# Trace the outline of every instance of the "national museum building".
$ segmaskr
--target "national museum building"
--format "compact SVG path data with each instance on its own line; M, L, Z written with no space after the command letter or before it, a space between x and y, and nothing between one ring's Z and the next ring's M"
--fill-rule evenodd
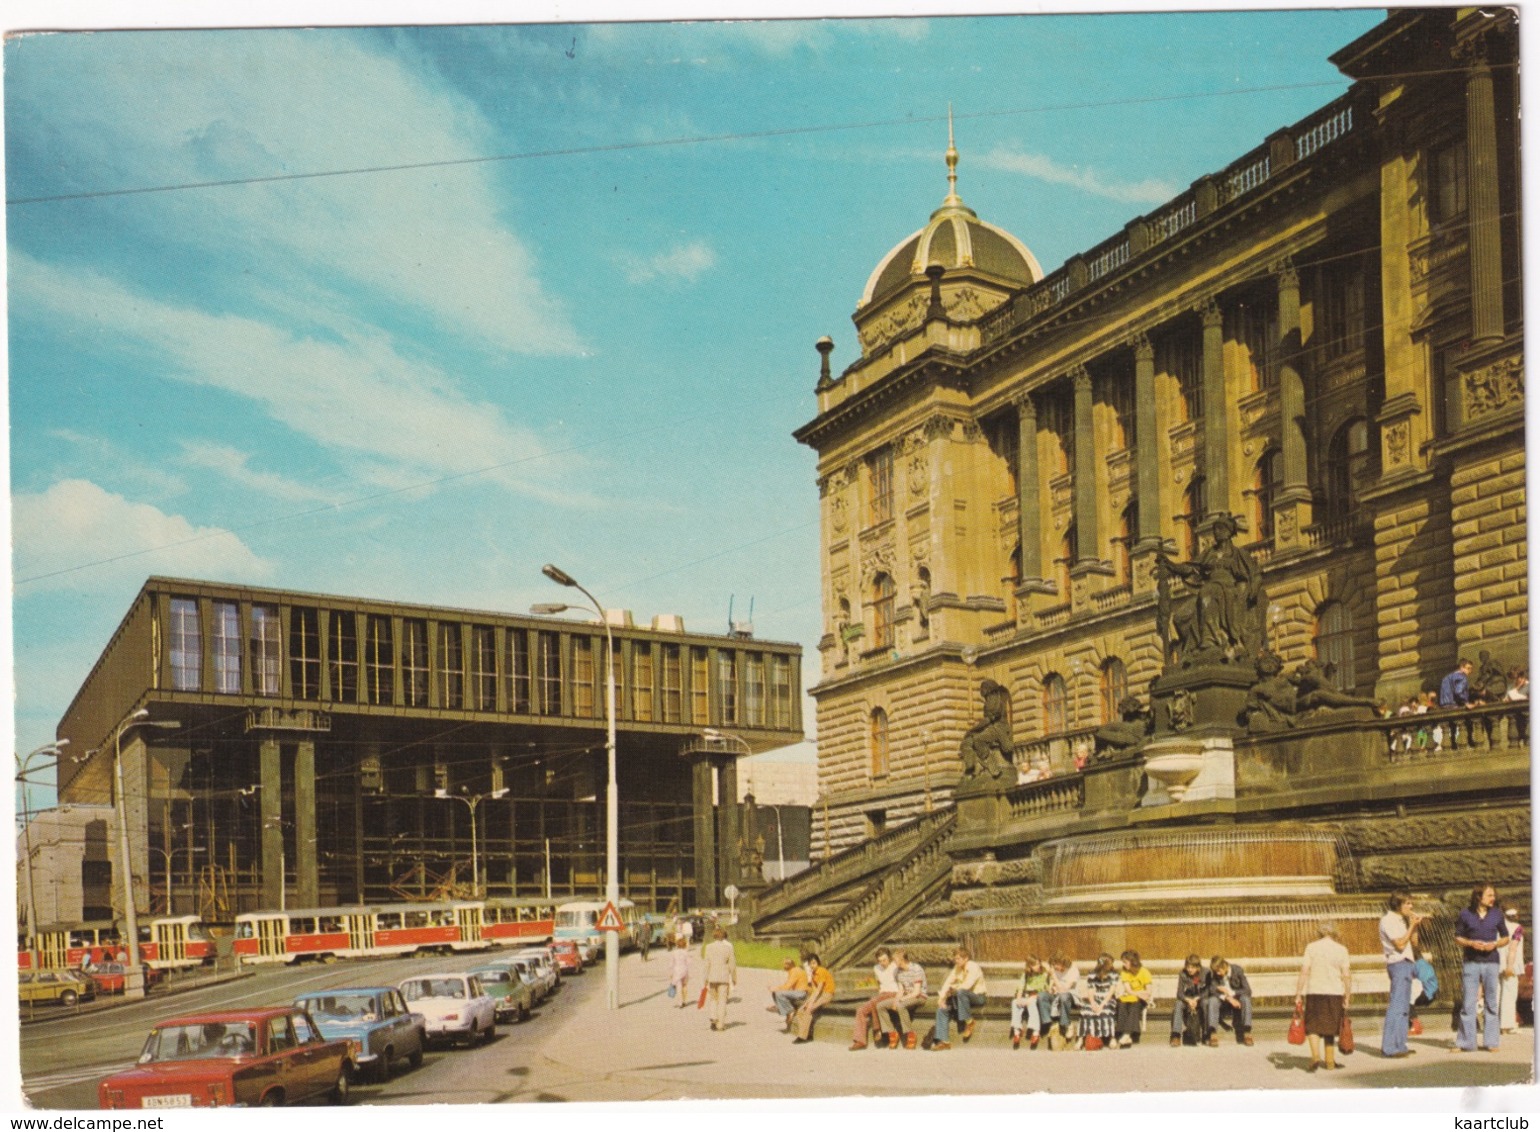
M35 878L50 921L106 918L116 913L113 739L121 730L122 788L139 911L197 913L214 923L257 909L470 897L477 876L487 897L596 895L604 891L606 763L605 626L598 624L154 577L146 582L63 718L57 736L70 742L59 762L59 809L37 824L34 841L70 825L63 815L79 814L76 855L51 878ZM662 616L640 629L623 610L607 612L616 652L620 892L646 906L715 904L751 855L739 822L737 759L802 740L800 646L686 632L679 617Z
M1197 565L1223 532L1259 569L1256 638L1291 673L1313 659L1329 675L1311 703L1379 703L1392 712L1440 682L1462 656L1485 664L1470 680L1495 700L1528 653L1517 29L1508 10L1402 10L1331 58L1353 82L1349 91L1046 275L1021 239L979 218L960 196L957 148L948 146L946 195L927 222L876 265L853 313L860 358L833 374L824 338L815 417L795 435L818 454L824 624L817 701L821 801L813 826L815 852L843 850L944 806L960 776L959 744L981 715L981 682L1003 687L1015 766L1000 818L978 845L1125 826L1134 819L1097 794L1098 729L1158 707L1157 733L1180 729L1181 688L1152 703L1152 682L1177 672L1163 560ZM1405 728L1363 709L1337 769L1258 737L1236 712L1263 673L1234 648L1221 658L1235 744L1233 782L1209 801L1208 818L1353 815L1367 798L1425 813L1466 805L1478 785L1499 809L1488 875L1528 882L1527 715L1470 728L1448 723L1410 754L1438 770L1401 765ZM1407 859L1384 883L1428 882ZM1124 808L1139 807L1144 780L1134 772Z

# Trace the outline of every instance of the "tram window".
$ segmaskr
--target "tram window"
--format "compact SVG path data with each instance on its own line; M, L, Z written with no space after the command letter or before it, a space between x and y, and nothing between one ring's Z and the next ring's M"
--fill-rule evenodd
M402 926L409 928L415 928L428 926L428 914L420 909L402 913Z
M327 916L325 917L320 917L318 923L318 930L322 933L334 933L342 930L339 917Z
M290 920L290 934L313 934L316 930L316 922L314 918L308 917L297 917Z
M401 913L397 912L377 914L377 930L387 930L398 929L403 926L403 918Z
M235 938L240 939L247 939L255 937L255 924L251 921L241 921L236 925Z

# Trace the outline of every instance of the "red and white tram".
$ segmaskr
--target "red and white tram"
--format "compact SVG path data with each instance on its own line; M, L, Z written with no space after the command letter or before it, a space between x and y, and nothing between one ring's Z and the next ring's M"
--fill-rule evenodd
M421 950L457 951L483 949L490 945L484 937L481 902L455 902L341 907L245 913L237 916L233 952L242 963L290 963L300 959L371 957L409 954Z
M548 901L524 898L490 898L483 902L483 938L493 945L503 946L545 942L554 936L555 906Z
M46 928L38 933L35 940L39 967L46 969L78 968L119 960L127 951L119 926L109 922L94 922L74 926ZM215 944L197 914L154 919L139 928L141 962L150 967L165 970L202 966L212 962L215 955ZM33 964L33 954L23 947L18 950L19 969L30 969Z

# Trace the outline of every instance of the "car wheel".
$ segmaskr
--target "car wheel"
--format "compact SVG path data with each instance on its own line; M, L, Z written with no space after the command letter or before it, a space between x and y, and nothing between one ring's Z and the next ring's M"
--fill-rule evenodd
M65 1006L74 1006L78 1000L78 993L72 990L66 990L61 993L60 998L61 1004Z
M349 1095L349 1064L345 1061L339 1070L337 1078L328 1095L328 1102L333 1105L344 1105L348 1103Z
M259 1107L278 1107L282 1105L283 1101L283 1095L282 1091L278 1089L274 1089L263 1095L259 1103Z
M465 1041L466 1048L474 1047L479 1041L477 1024L473 1021L468 1035Z
M519 1013L519 1017L520 1021L528 1021L531 1016L531 1008L526 1004L520 1006Z
M379 1064L376 1070L376 1080L380 1083L385 1083L391 1080L394 1055L393 1047L388 1047L381 1053Z

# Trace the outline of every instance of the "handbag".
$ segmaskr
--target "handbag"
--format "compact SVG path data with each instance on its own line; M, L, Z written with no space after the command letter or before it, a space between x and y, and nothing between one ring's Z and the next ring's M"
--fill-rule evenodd
M1354 1052L1355 1047L1351 1021L1348 1016L1344 1014L1338 1037L1337 1045L1340 1052L1344 1054L1350 1054Z
M698 1009L704 1009L707 1001L708 992L707 987L703 986L700 992L697 1003Z
M667 989L667 994L670 999L675 998L677 993L677 987L671 983Z
M1295 1005L1293 1016L1287 1034L1287 1043L1294 1045L1303 1045L1306 1040L1303 1005Z

